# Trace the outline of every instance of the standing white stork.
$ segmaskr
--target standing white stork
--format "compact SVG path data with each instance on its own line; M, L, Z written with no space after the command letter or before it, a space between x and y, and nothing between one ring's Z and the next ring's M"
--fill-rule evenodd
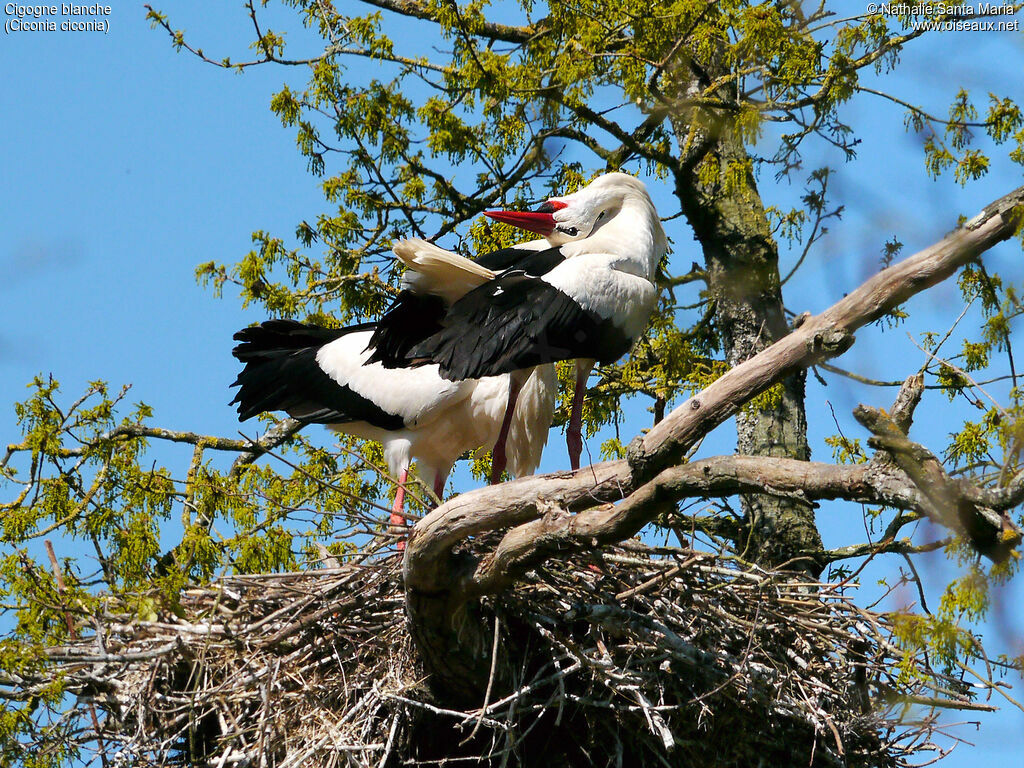
M441 498L448 475L456 460L467 451L493 444L502 426L510 376L502 375L455 382L441 377L437 365L389 370L378 364L364 364L369 356L366 346L375 327L372 323L334 330L283 319L268 321L235 333L233 354L245 366L232 386L240 387L231 405L237 403L240 422L264 411L284 410L300 421L325 424L332 430L382 442L387 465L398 486L389 522L393 526L404 526L403 507L410 462L417 460L420 476L433 487L436 497ZM540 366L528 378L509 430L509 471L516 476L531 475L539 463L554 412L557 387L553 366Z
M511 373L508 403L494 453L493 483L500 476L503 441L508 437L519 392L533 366L569 359L576 359L575 389L566 438L572 469L580 468L582 406L587 380L595 362L613 363L630 349L644 329L657 302L655 271L668 246L666 236L644 183L623 173L608 173L573 194L548 199L536 212L490 211L487 216L545 236L537 240L470 261L420 241L410 241L405 253L400 245L394 251L410 268L403 292L380 321L371 341L374 359L389 368L437 364L442 378L454 380Z

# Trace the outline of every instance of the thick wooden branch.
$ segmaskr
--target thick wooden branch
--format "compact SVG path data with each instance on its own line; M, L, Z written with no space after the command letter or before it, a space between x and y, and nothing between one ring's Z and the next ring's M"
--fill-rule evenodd
M592 478L584 485L594 492L583 497L580 473L530 477L463 495L445 505L459 512L437 518L430 514L412 533L417 540L426 535L428 546L411 547L409 557L427 557L438 566L431 569L428 562L420 562L414 571L416 590L435 592L447 589L458 592L456 602L501 589L538 562L559 551L581 550L630 538L656 515L673 510L677 501L684 498L715 498L745 493L759 493L797 499L805 503L836 499L915 510L926 508L927 500L915 485L883 464L837 465L775 457L719 456L668 468L651 481L630 493L626 462L607 462L593 467L605 472L596 486ZM470 570L462 570L456 583L445 569L445 556L454 544L469 536L518 525L504 537L494 552ZM512 492L509 505L495 511L489 504L501 499L500 489ZM573 514L572 508L584 504L589 507ZM620 504L611 503L625 497Z
M468 537L522 524L538 518L546 507L554 506L569 510L578 510L599 504L623 499L632 492L629 466L625 460L600 463L574 472L566 472L527 477L500 485L488 486L457 496L421 520L412 531L407 546L404 567L407 585L414 584L417 591L430 592L451 589L452 581L447 556L453 546Z
M921 492L927 503L922 507L932 520L967 537L972 543L977 551L997 562L1003 562L1022 542L1022 534L1007 515L981 505L967 496L963 489L971 486L958 484L947 475L940 460L931 452L922 446L909 440L900 427L883 411L861 405L854 412L854 417L874 435L869 441L870 445L886 452Z
M680 498L722 497L745 493L758 493L797 499L803 502L840 498L859 502L914 509L923 504L920 494L902 478L870 464L838 465L762 456L719 456L669 468L639 488L618 505L609 503L574 514L549 502L539 504L540 518L509 531L492 554L482 559L473 572L464 574L462 583L455 585L462 599L493 593L507 586L535 564L560 551L577 551L617 542L633 536L656 516L674 510Z
M646 479L679 460L698 439L737 411L742 404L799 369L842 354L853 344L853 332L898 306L914 295L942 281L979 254L1013 235L1020 223L1024 192L1023 186L988 206L979 214L936 244L880 272L821 314L808 318L790 334L762 352L729 371L703 391L678 407L659 424L631 446L629 459L635 474Z
M1014 477L1006 486L993 488L984 488L961 481L960 486L960 491L965 498L980 506L1000 511L1009 509L1024 502L1024 471Z
M920 402L924 391L924 375L920 373L906 379L900 389L893 405L889 412L889 416L898 429L904 433L908 432L912 424L914 411Z

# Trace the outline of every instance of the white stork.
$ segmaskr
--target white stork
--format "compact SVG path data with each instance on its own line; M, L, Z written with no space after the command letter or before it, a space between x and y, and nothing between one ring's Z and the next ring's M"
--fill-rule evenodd
M582 449L581 418L587 379L596 362L613 363L630 349L644 329L657 302L655 271L668 246L665 233L643 182L623 173L608 173L573 194L548 199L536 212L489 211L487 216L545 236L538 240L469 260L417 240L396 244L395 253L409 266L400 296L380 321L371 341L374 359L389 368L437 364L442 378L456 380L511 373L508 404L494 453L493 483L500 477L503 440L508 436L517 397L533 366L575 358L576 380L566 439L572 468L577 470Z
M231 405L237 403L240 422L264 411L284 410L300 421L325 424L332 430L382 442L387 465L398 486L389 522L392 527L406 525L402 513L410 463L416 459L421 478L432 485L436 497L441 498L448 475L456 460L465 452L494 443L502 426L510 379L507 374L457 382L440 377L436 364L410 369L387 370L379 364L364 364L370 353L365 349L375 327L372 323L334 330L282 319L268 321L235 333L234 339L241 342L232 352L245 366L232 386L240 387ZM557 387L553 366L539 366L525 383L508 435L508 467L515 476L531 475L538 465L553 416Z

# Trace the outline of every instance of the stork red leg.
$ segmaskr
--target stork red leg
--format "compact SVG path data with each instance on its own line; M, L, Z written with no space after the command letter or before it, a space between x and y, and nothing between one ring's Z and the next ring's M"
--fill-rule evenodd
M394 534L400 534L406 526L406 519L402 514L404 506L405 487L408 477L408 468L402 471L398 483L398 487L389 520L389 531ZM405 539L400 537L396 546L399 552L405 550Z
M492 466L490 478L490 484L498 484L507 463L506 442L519 393L522 387L521 371L515 371L509 375L509 387L508 402L499 434L492 453Z
M440 503L442 499L446 481L446 477L439 473L435 477L433 488L434 493Z
M567 447L572 471L580 468L580 458L582 451L582 409L586 388L587 381L594 364L593 360L578 360L576 366L576 378L571 413L566 432Z

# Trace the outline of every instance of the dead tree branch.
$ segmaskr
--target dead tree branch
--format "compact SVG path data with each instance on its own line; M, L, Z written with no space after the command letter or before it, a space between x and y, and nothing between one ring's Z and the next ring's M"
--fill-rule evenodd
M966 496L961 488L971 487L969 483L958 483L951 479L945 471L941 462L931 451L909 440L896 423L882 411L862 405L854 410L854 417L875 435L869 440L869 445L887 452L896 464L922 493L927 501L923 509L933 521L965 535L979 552L997 562L1003 562L1022 541L1021 531L1013 524L1008 515L980 505Z

